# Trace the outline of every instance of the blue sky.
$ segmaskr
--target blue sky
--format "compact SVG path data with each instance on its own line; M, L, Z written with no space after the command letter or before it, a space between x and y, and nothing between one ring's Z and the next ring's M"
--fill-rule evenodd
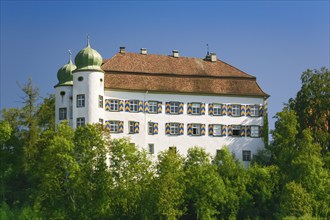
M159 2L145 1L117 1L113 2L99 1L25 1L1 1L1 88L0 109L19 106L21 93L16 83L25 84L30 76L35 84L39 87L41 96L45 97L55 91L53 87L57 82L56 74L58 69L68 61L68 49L72 49L73 56L86 45L86 34L91 35L91 45L105 58L109 58L117 52L120 46L126 46L128 52L138 52L141 47L147 48L149 53L162 54L170 54L173 49L179 50L181 56L196 57L204 57L206 53L206 43L210 45L210 51L217 53L218 58L256 77L259 84L266 93L270 94L269 103L270 127L273 128L275 113L281 110L285 101L295 96L300 87L300 74L308 68L312 69L324 66L329 67L329 1L163 1Z

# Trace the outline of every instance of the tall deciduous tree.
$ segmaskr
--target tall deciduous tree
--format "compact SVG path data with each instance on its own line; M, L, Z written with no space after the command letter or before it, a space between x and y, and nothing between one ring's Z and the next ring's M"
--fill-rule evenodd
M111 218L116 219L144 219L148 216L150 211L149 209L150 205L148 202L148 195L154 172L152 171L151 161L148 157L146 151L139 151L135 145L130 143L128 139L113 139L111 143L109 161L109 168L112 179L113 188L111 190L112 201L111 202Z
M186 186L186 197L188 212L185 218L188 219L216 219L216 217L219 213L219 207L225 203L225 193L226 195L225 187L223 181L220 176L217 172L217 167L211 164L210 159L210 155L203 148L193 147L188 150L188 154L185 162Z
M248 193L246 191L247 173L242 164L229 150L226 146L218 151L216 156L214 159L214 163L217 167L218 172L224 182L226 191L225 198L226 202L223 207L218 216L219 219L235 219L238 214L240 208L245 202L249 197Z
M312 131L312 135L315 141L316 141L321 145L322 149L322 153L325 154L330 151L330 71L325 67L318 70L312 70L308 69L301 75L302 86L295 99L290 99L290 107L296 111L299 120L300 126L299 130L301 135L303 130L308 128Z
M184 179L185 181L185 176L183 166L184 159L176 151L172 150L166 150L168 151L161 152L158 156L158 161L156 166L157 170L157 175L155 179L155 185L153 186L156 196L155 200L156 204L157 215L159 219L165 219L172 220L179 219L185 212L184 200L185 186Z

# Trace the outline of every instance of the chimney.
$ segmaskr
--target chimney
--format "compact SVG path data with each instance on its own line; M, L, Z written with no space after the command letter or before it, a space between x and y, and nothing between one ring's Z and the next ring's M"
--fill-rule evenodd
M120 47L120 51L118 51L122 54L125 54L126 52L126 51L125 47Z
M216 62L217 60L216 53L211 53L210 56L211 60L210 58L211 62Z
M173 53L173 57L178 58L179 56L179 51L177 50L173 50L172 53Z
M140 51L141 54L146 55L147 53L147 49L145 48L141 48Z

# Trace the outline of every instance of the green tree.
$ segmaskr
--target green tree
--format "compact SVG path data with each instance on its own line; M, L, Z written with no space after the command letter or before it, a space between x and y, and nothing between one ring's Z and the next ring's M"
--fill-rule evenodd
M226 193L225 188L223 181L217 172L217 167L211 164L210 159L210 155L206 153L205 149L196 147L188 149L188 152L184 167L186 176L186 193L187 213L185 216L186 219L199 219L203 220L208 219L216 219L216 217L219 213L220 208L225 202Z
M311 70L309 69L304 72L301 77L302 86L295 99L291 99L289 103L291 108L295 110L300 124L300 128L299 130L300 134L307 128L311 130L314 140L321 145L323 154L329 153L330 147L330 71L324 67L319 70Z
M55 116L54 118L55 112L55 96L56 95L52 94L48 96L50 97L44 98L41 104L38 108L37 113L36 112L38 126L39 126L41 130L54 130L55 128Z
M218 173L223 179L226 191L225 198L226 203L224 205L222 210L220 210L220 215L218 215L218 219L235 219L238 214L241 205L245 203L249 196L246 191L247 174L241 162L237 159L235 157L229 150L225 145L221 150L218 151L216 156L214 159L214 163L217 167Z
M178 219L185 213L184 200L185 185L184 182L184 172L183 165L184 159L176 151L170 150L162 152L158 155L158 159L156 167L157 169L155 183L153 187L155 191L156 197L156 207L158 219L166 219L173 220Z
M79 171L73 176L70 175L70 181L72 178L72 193L73 214L72 219L103 219L108 214L109 204L111 200L110 193L110 189L112 185L111 180L111 176L109 175L107 163L107 156L110 152L110 138L109 134L100 124L92 125L88 124L88 125L78 127L75 131L74 138L74 150L75 158Z
M279 182L279 174L278 167L274 166L261 167L257 165L253 165L247 170L248 174L247 177L248 181L246 185L246 190L250 196L250 199L245 201L245 204L242 204L239 216L239 218L245 218L249 217L252 219L262 218L260 219L274 218L274 214L278 207L277 207L279 192L278 186Z
M150 187L154 173L151 161L148 157L146 151L139 151L135 145L129 142L129 139L113 139L111 143L109 159L109 168L112 179L113 188L111 190L111 195L112 199L111 204L111 218L116 219L145 219L149 216L151 211L149 207L151 206L149 198L150 191Z
M306 214L312 214L312 202L311 197L308 193L301 185L301 184L293 182L289 182L291 183L286 184L283 192L281 197L280 212L282 217L289 216L294 216L298 217L302 216Z

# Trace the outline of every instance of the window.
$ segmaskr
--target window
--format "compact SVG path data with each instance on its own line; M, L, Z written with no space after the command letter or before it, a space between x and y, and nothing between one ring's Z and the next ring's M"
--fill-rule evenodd
M98 107L101 108L103 108L103 96L99 95Z
M233 105L232 108L232 116L236 117L240 116L240 105Z
M245 161L251 161L251 151L245 150L243 150L242 153L242 160Z
M258 117L259 115L259 109L257 105L252 105L251 107L250 105L250 110L252 118L253 117Z
M259 126L251 126L251 137L259 137Z
M99 118L99 123L103 125L104 121L103 119Z
M179 135L179 123L170 123L170 134L173 135Z
M220 124L217 124L213 125L213 136L221 136L221 125Z
M154 144L148 144L149 153L152 154L154 154Z
M192 114L196 115L200 115L201 113L201 103L192 103Z
M135 122L133 121L129 121L128 126L129 124L129 133L133 134L134 132L135 134Z
M130 102L130 112L138 112L138 100L130 100L129 104Z
M83 77L81 75L79 78L78 76L78 81L83 81Z
M77 96L77 108L84 107L85 107L85 95L84 94L80 94L78 95Z
M240 136L240 132L241 126L233 125L232 128L232 132L233 136L237 136L236 137Z
M79 117L81 118L77 118L77 122L75 123L77 123L77 127L82 126L86 125L85 124L85 118L83 117Z
M111 133L118 133L119 131L119 121L110 121L109 124L109 128Z
M172 152L176 153L177 151L176 147L172 146L170 148L169 146L169 151Z
M179 112L179 102L170 102L170 113L173 114L178 114Z
M154 123L153 122L149 122L148 125L148 133L149 135L153 135L154 133Z
M59 108L59 120L66 120L67 118L67 108Z
M222 105L220 104L213 104L213 111L214 113L212 114L217 115L222 115Z
M62 96L64 96L66 94L65 91L61 91L60 94Z
M110 111L119 111L119 100L111 99L110 102Z
M157 112L158 108L158 102L156 101L149 101L149 113L157 113L158 111Z
M201 135L201 124L192 124L192 135L198 136Z

